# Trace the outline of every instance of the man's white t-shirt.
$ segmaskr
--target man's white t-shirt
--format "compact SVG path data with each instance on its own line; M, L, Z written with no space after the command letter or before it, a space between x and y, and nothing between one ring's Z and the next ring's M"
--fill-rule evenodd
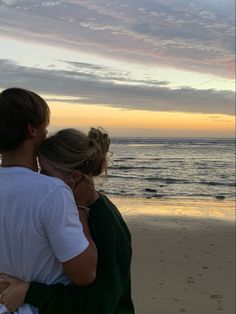
M71 189L61 180L43 175L22 167L0 167L0 272L14 276L26 281L35 281L48 284L58 283L58 282L66 284L70 282L69 278L64 274L61 262L68 261L83 252L88 246L88 242L83 233L82 227ZM17 314L30 314L39 312L36 308L26 304L18 309ZM4 307L0 306L0 314L5 311Z

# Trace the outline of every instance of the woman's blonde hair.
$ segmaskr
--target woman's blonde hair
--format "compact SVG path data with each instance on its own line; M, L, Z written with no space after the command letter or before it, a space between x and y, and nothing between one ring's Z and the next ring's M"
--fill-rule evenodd
M50 163L53 166L58 170L64 173L70 172L74 170L80 170L83 174L91 176L98 176L104 172L107 174L107 155L110 144L109 136L100 128L91 128L87 135L82 132L75 129L64 129L52 136L46 139L39 150L40 155L46 158Z

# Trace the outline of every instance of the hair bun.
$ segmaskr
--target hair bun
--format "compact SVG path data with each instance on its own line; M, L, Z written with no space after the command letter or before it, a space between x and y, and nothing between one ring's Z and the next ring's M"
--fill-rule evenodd
M100 148L103 153L105 154L108 152L110 144L110 140L108 135L103 129L99 127L100 128L91 128L89 132L88 131L88 135L89 141L90 139L93 144L95 142Z

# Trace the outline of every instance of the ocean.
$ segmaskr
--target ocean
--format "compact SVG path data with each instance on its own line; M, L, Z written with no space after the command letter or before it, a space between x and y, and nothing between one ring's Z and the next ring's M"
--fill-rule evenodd
M101 184L101 180L99 180L99 189L108 195L125 196L134 196L144 198L205 198L228 199L235 200L235 143L234 139L217 139L195 138L113 138L111 142L109 162L108 175L106 182Z

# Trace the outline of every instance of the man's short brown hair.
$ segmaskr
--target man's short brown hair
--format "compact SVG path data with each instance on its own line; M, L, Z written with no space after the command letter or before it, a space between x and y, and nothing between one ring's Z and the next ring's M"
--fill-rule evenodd
M22 143L28 136L28 126L31 125L37 127L45 123L45 125L49 123L50 110L47 104L40 96L35 93L31 91L19 88L10 88L5 90L0 93L0 153L1 153L15 149L22 144Z

